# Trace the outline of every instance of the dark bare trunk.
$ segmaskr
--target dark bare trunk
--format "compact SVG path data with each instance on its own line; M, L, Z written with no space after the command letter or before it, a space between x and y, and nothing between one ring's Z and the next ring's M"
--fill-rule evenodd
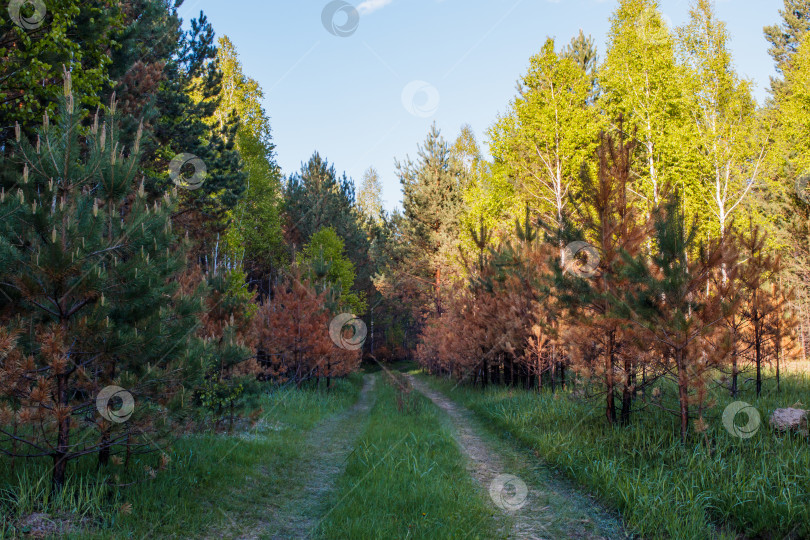
M614 366L615 344L615 331L609 331L608 344L605 361L606 399L606 415L608 422L612 425L616 423L616 410L614 396Z
M53 493L59 492L64 485L65 481L69 447L70 419L70 415L58 421L57 434L57 442L55 451L52 455L53 463L52 488ZM57 377L57 393L60 404L67 405L68 401L67 393L68 376L60 373Z
M685 368L684 351L677 351L675 355L678 372L679 399L680 407L680 428L681 440L685 443L687 439L689 411L688 398L688 376Z

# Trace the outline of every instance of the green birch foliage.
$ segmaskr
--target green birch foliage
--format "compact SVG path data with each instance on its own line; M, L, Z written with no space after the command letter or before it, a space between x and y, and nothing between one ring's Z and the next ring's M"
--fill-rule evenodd
M221 127L225 127L230 111L236 111L240 121L236 136L236 147L241 157L244 171L247 175L245 193L235 208L229 212L230 224L226 234L227 251L237 260L244 260L246 268L252 272L261 274L272 273L285 259L280 210L281 202L281 171L275 160L275 150L268 116L261 104L264 94L258 82L244 74L235 46L226 36L219 40L218 56L219 66L223 74L219 107L214 116Z
M694 138L689 115L689 94L683 68L676 61L674 39L659 10L658 0L621 0L618 8L612 17L607 54L599 74L599 81L601 88L600 103L610 119L623 118L627 130L637 129L643 165L639 167L637 192L645 198L650 208L663 200L669 186L679 188L689 215L697 214L694 204L698 199L695 176L691 171L691 147L689 141Z
M729 36L724 23L718 19L711 2L707 0L696 0L691 7L689 22L678 31L683 60L691 84L688 93L696 137L693 141L691 165L698 181L692 194L701 198L692 205L696 210L706 208L713 219L702 219L700 223L702 229L714 235L724 235L735 215L750 207L749 203L756 186L763 180L762 167L766 151L767 127L761 126L752 92L752 83L739 77L735 71L729 47Z
M346 256L344 243L332 227L326 227L314 233L303 251L303 265L308 271L308 277L317 289L326 291L331 311L336 312L341 309L347 308L354 313L365 313L367 305L363 296L352 290L355 280L355 266Z
M790 270L804 297L808 294L807 283L810 276L810 211L810 136L810 33L803 40L785 73L784 83L777 91L774 110L775 124L774 164L777 187L781 196L772 207L783 219L778 223L782 226L777 230L780 239L789 255L786 259Z
M514 182L514 189L521 194L522 202L531 205L544 220L561 229L565 218L570 213L569 202L576 189L575 182L586 159L591 156L597 144L600 122L597 109L589 104L593 87L592 78L583 66L574 59L557 53L553 39L548 38L540 53L532 57L528 72L521 80L521 91L512 104L510 112L499 120L490 132L495 166L501 174Z

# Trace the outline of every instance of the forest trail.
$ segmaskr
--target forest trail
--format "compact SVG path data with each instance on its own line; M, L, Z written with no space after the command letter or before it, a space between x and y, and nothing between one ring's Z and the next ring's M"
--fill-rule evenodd
M305 445L306 450L301 454L308 457L300 466L301 476L305 483L300 486L291 486L289 497L285 504L271 512L272 516L267 530L261 533L260 537L281 540L310 537L328 510L324 506L335 487L335 483L342 473L345 463L364 427L364 420L368 415L373 404L372 395L378 377L366 374L358 401L350 408L334 417L327 418L308 434Z
M504 517L501 527L503 534L509 538L525 540L560 538L591 539L615 539L627 537L618 523L604 511L600 509L594 500L563 485L556 485L550 478L537 481L520 474L515 468L506 465L506 461L526 460L513 451L493 442L482 434L482 430L473 413L413 376L407 376L415 389L427 397L448 416L454 428L454 435L461 449L470 461L469 469L472 475L488 494L492 481L500 475L514 473L526 483L528 494L522 507L513 513L500 509L493 501L493 505Z
M346 460L363 430L368 415L373 404L373 397L377 376L365 375L358 401L345 411L325 419L308 433L302 445L301 460L294 476L296 480L288 485L282 503L263 510L261 521L248 532L243 530L233 537L222 531L216 538L263 539L284 540L310 538L328 510L325 506L344 468Z

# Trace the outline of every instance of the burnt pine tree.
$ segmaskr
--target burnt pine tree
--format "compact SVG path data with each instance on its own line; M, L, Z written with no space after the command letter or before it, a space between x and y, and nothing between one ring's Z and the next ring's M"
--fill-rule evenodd
M631 184L634 154L637 144L634 136L627 137L620 127L617 133L602 133L596 155L598 168L595 180L584 168L582 175L582 204L577 206L583 228L584 237L592 241L599 258L599 265L594 275L582 276L576 269L580 262L576 260L566 261L566 267L557 266L554 286L561 303L570 310L572 332L581 338L575 341L583 347L592 347L593 342L599 344L597 350L601 361L593 366L584 351L575 356L580 360L577 368L591 378L601 379L606 399L605 416L611 425L617 421L615 393L621 391L621 423L629 424L636 380L637 367L635 360L638 356L632 349L632 336L621 317L615 314L615 296L630 285L627 279L622 273L626 256L638 257L651 229L638 211Z

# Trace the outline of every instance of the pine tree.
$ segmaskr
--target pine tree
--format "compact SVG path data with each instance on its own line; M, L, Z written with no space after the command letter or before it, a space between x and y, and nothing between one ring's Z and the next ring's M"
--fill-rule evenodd
M685 221L681 202L676 193L655 216L655 233L656 249L649 258L644 252L635 257L625 257L626 264L621 274L632 284L615 301L614 315L629 320L639 332L640 338L651 344L661 362L661 373L673 373L678 389L680 436L683 443L687 440L689 419L694 416L691 407L697 403L699 412L706 403L708 378L713 369L725 363L730 354L732 345L722 321L738 307L739 301L733 293L733 284L736 278L738 255L728 235L698 246L696 225ZM727 269L725 279L720 278L723 267Z
M218 425L225 413L229 414L229 430L233 428L236 404L244 389L242 376L257 376L261 371L253 356L255 344L255 334L252 320L257 306L252 302L254 295L247 290L245 275L242 271L215 267L204 275L199 271L195 272L195 277L206 284L210 292L206 297L206 310L201 317L198 334L206 343L207 360L206 379L201 391L201 400L204 406L213 411Z
M596 46L592 36L586 36L580 28L578 35L573 38L562 50L559 56L570 58L576 62L584 72L591 76L594 83L598 66L598 55Z
M185 266L183 247L172 232L170 217L176 203L168 194L159 202L149 202L138 176L140 157L140 136L126 149L119 137L116 103L112 102L106 119L97 114L87 136L81 135L80 119L85 116L71 90L71 74L65 71L65 89L56 123L46 114L33 144L23 138L19 129L13 157L22 170L14 190L0 192L0 312L16 338L24 360L15 366L6 364L0 374L11 408L4 404L4 416L13 415L25 426L21 456L50 456L53 461L53 487L58 490L64 483L68 461L98 451L102 464L112 451L149 448L135 433L149 434L167 421L157 404L169 405L193 370L184 353L199 307L199 302L179 293L175 279ZM130 421L119 424L92 415L99 390L111 385L121 386L137 397L138 404ZM0 440L11 435L0 430Z
M434 123L423 145L419 147L417 163L409 159L397 163L397 168L403 190L403 205L405 222L404 239L409 251L410 263L405 271L411 278L430 287L431 302L436 313L442 312L443 269L447 266L445 260L453 247L459 226L458 219L461 212L461 191L459 183L459 171L453 166L449 146Z
M761 395L763 379L763 364L767 361L768 345L775 340L774 331L785 334L790 332L790 327L770 328L769 320L781 317L786 307L788 297L775 285L783 270L780 255L771 253L767 246L767 237L756 227L749 223L749 231L739 235L740 254L743 258L738 270L742 301L741 317L747 322L751 329L746 333L749 349L753 354L753 361L756 372L755 379L757 396Z
M768 52L775 61L777 72L783 75L789 68L791 60L799 48L804 37L810 29L810 0L783 0L784 8L779 11L783 19L781 24L768 26L764 28L765 37L771 45ZM771 81L772 90L775 94L781 89L782 81L773 77Z
M358 205L362 213L369 219L378 224L382 221L383 210L381 194L382 190L379 174L372 166L364 174L361 183L361 187L358 196Z
M33 135L45 112L52 115L56 112L61 92L61 75L64 66L72 72L73 86L81 100L82 109L94 109L102 104L101 96L111 83L111 55L109 43L122 21L122 10L114 4L103 0L57 0L47 3L45 17L40 26L28 30L11 21L8 3L3 6L4 13L0 21L0 106L0 148L6 156L15 137L14 128L16 122L26 137ZM21 3L21 16L34 16L31 3Z

